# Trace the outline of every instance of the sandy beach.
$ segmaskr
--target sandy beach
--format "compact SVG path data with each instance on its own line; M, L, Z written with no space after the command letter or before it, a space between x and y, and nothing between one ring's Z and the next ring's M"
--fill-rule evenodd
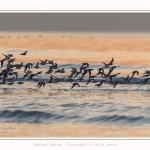
M123 138L128 137L134 138L135 136L136 138L140 137L150 137L150 132L148 132L150 129L150 128L146 127L147 128L133 127L123 127L121 126L120 128L113 126L101 126L81 125L75 124L73 125L65 123L58 124L37 124L17 123L0 123L0 137L9 137L13 138L18 137L31 137L35 138L40 137L38 138L51 137L49 138L58 137L79 137L88 138L93 137L91 138L98 137L102 137L100 138L107 137L114 137L116 138L125 137Z

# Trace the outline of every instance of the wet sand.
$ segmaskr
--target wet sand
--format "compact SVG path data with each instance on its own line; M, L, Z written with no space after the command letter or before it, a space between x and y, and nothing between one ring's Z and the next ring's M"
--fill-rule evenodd
M41 138L47 137L51 138L52 137L58 137L56 138L63 137L82 137L84 138L97 137L101 138L106 137L113 137L117 138L126 137L150 137L150 128L146 127L147 128L133 127L127 127L103 126L80 125L76 124L73 125L69 124L62 123L60 124L36 124L16 123L0 123L0 130L1 132L0 137L12 137L10 138L17 137L43 137Z

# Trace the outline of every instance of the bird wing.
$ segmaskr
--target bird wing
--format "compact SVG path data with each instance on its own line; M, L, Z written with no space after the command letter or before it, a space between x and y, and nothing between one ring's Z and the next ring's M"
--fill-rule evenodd
M25 53L26 52L22 53L19 55L24 55Z
M102 64L107 65L106 63L102 62L100 63L104 63Z
M101 82L101 86L104 82L106 83L105 79L104 81L103 79Z
M74 77L74 79L77 75L78 77L79 72L77 72Z
M99 87L101 85L99 84L94 85Z
M52 74L49 81L51 82L53 78Z
M113 70L110 68L108 73L107 76L110 75Z
M33 66L33 64L31 62L30 65L31 69Z
M119 74L121 73L116 73L118 74L111 75L111 77L114 77L118 75Z
M112 77L109 76L110 81L112 82Z
M1 54L5 56L5 58L9 58L7 55L3 54Z
M43 62L43 61L39 59L41 62L42 64Z
M1 69L3 66L3 60L1 60Z
M43 82L43 88L45 86L45 82Z
M71 88L72 89L75 85L74 83Z
M118 82L116 81L113 87L114 88L115 88Z
M92 79L89 79L86 84L87 86L91 80Z
M128 74L126 80L128 80L129 79L129 75Z
M42 86L42 83L40 81L39 88Z
M39 81L37 86L38 88L40 84Z
M45 61L46 64L47 60L47 58Z
M23 61L20 65L21 67L23 65Z
M111 64L114 60L114 59L113 57L109 64Z
M22 52L22 55L26 55L27 51L26 50L23 54Z
M24 74L26 72L27 68L27 66L25 66L24 70Z
M146 83L147 83L150 78L147 78Z
M16 79L18 78L18 73L16 72L15 71Z
M89 71L89 79L91 76L91 71Z
M39 63L38 65L38 61L37 63L34 67L34 68L37 67L38 67Z
M53 66L54 64L53 59L51 63Z
M104 69L103 68L99 69L103 72L104 72Z
M131 78L133 78L133 77L135 73L136 72L132 72L132 74Z

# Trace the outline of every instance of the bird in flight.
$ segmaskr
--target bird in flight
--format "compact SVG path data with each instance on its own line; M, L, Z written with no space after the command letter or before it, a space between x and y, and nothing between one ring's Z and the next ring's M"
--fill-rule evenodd
M23 52L25 53L19 54L22 55L27 55L27 51Z
M75 82L74 84L73 82L71 89L75 87L76 86L80 87L79 83Z

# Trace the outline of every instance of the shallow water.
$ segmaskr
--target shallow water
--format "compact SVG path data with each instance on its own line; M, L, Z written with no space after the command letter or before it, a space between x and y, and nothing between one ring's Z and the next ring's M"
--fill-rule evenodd
M0 116L0 122L9 122L48 123L59 123L61 122L85 124L110 125L139 126L147 126L150 124L150 120L149 95L150 97L149 90L150 90L149 85L142 86L140 85L119 85L114 90L111 85L105 85L99 88L93 86L95 85L93 84L86 86L85 87L85 83L80 83L81 87L70 90L71 83L61 82L63 83L57 83L57 85L53 83L48 85L48 84L43 88L38 89L35 83L26 83L20 86L18 91L18 85L14 85L9 88L7 86L3 86L0 92L1 97Z
M111 127L119 128L124 127L127 129L132 127L135 128L137 127L143 129L149 127L150 123L150 87L149 83L145 85L141 85L138 79L139 77L140 79L146 68L150 70L150 67L147 65L143 66L137 65L124 65L116 64L121 66L114 70L114 73L122 72L118 77L112 80L122 80L121 77L125 77L129 73L131 76L131 71L138 70L141 74L132 79L130 83L118 84L114 89L112 85L108 84L104 84L99 88L94 85L97 83L89 83L86 87L87 75L83 81L79 83L81 87L76 87L70 90L72 83L66 81L65 79L58 83L54 83L46 84L45 87L37 88L37 82L32 81L28 81L27 79L22 80L23 74L23 69L19 70L19 74L18 81L22 81L25 83L21 85L16 84L17 80L13 85L1 84L0 87L0 123L5 122L22 124L26 123L43 125L64 124L74 127L77 125L88 125L93 128L100 126ZM18 63L23 61L31 54L38 62L41 53L42 58L47 55L50 55L52 51L44 51L44 55L42 57L42 50L28 50L28 55L21 58L19 54L24 51L16 48L16 50L5 49L1 51L2 54L6 54L13 53L15 57L19 59ZM71 60L70 63L58 63L59 68L65 68L66 72L65 74L54 74L58 77L63 77L68 76L72 67L76 67L78 68L82 65ZM30 69L34 72L42 71L42 75L33 78L39 78L39 80L46 81L49 79L50 75L45 75L46 69L47 71L49 65L41 66L40 65L41 69ZM97 68L103 67L102 63L94 63L94 62L90 64L90 68L94 68L93 75L97 73ZM59 53L59 57L69 57L62 54L56 51L56 55ZM75 51L71 50L70 51L69 55L73 57ZM85 53L89 56L93 54L93 56L97 54L85 52L84 50L83 54ZM101 76L97 77L97 81L102 80ZM88 59L85 60L83 55L83 62L88 62ZM36 62L32 62L35 66ZM139 136L145 135L141 133ZM146 130L142 132L148 132ZM34 55L37 53L39 55ZM51 60L54 58L52 56ZM89 132L88 136L91 134ZM65 131L63 134L65 135Z

